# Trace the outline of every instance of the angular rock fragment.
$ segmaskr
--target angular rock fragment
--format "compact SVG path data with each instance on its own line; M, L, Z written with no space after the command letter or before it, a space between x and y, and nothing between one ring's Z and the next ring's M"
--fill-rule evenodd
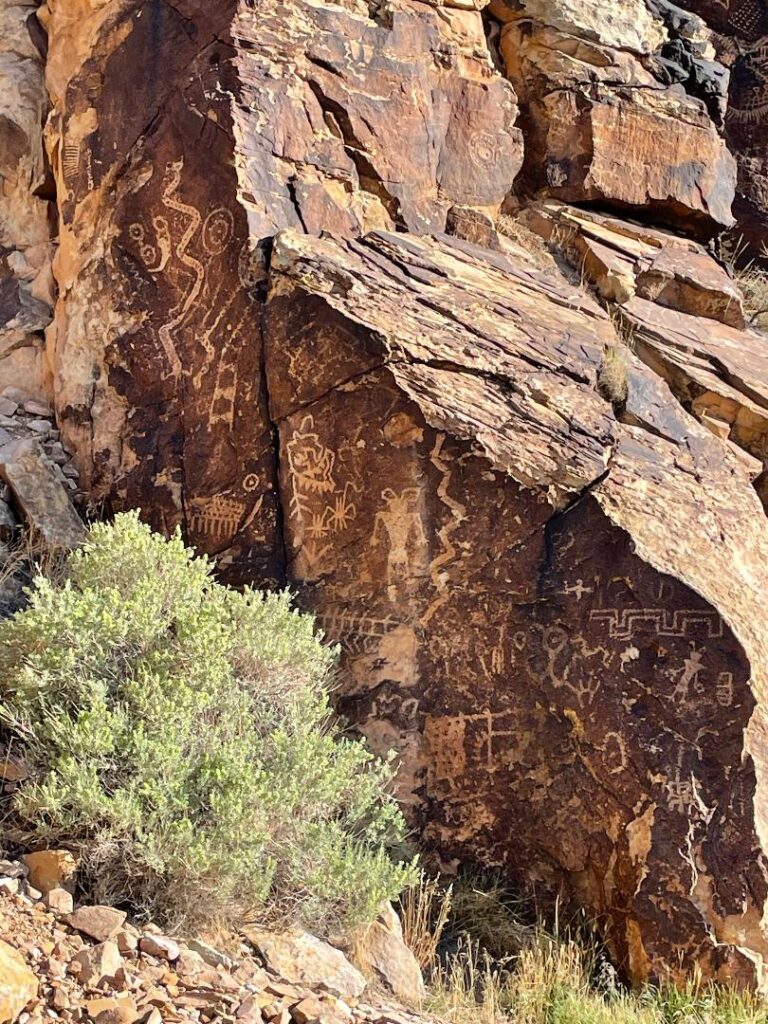
M78 907L66 920L66 924L101 943L116 936L126 919L126 913L112 907L98 905Z
M0 477L11 489L15 504L33 535L38 537L51 549L73 548L79 545L85 537L85 527L73 506L66 490L54 471L54 466L48 462L38 442L30 439L12 441L0 448Z
M340 951L305 931L295 930L282 933L274 933L261 930L246 929L245 936L259 951L268 967L284 978L290 978L293 983L310 987L321 986L327 991L344 998L358 998L365 988L365 979Z
M4 941L0 939L0 1024L13 1024L29 1002L34 998L38 990L37 980L19 953Z
M652 389L632 395L634 425L619 423L595 387L605 347L616 342L611 320L587 295L553 276L453 239L434 240L375 233L360 241L313 240L284 232L275 243L265 327L267 378L278 430L288 560L294 587L344 653L343 706L378 749L400 749L400 792L427 839L447 857L482 859L538 893L565 894L600 924L612 954L632 979L682 978L697 966L710 977L764 985L768 940L760 923L768 897L768 865L760 836L766 780L764 683L768 654L762 623L767 609L761 569L768 557L768 526L741 460L678 406L676 423L663 428ZM631 362L632 373L652 376L647 368Z

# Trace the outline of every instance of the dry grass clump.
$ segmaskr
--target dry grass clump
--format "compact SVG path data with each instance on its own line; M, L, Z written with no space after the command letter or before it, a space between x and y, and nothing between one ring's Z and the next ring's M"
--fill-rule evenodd
M686 987L648 987L634 993L622 986L590 929L583 926L547 929L542 922L527 921L522 908L496 877L485 880L478 875L461 877L450 886L425 877L401 899L405 935L424 967L429 991L427 1009L453 1024L768 1024L768 1006L755 997L694 979ZM478 928L477 935L463 929Z
M724 235L719 241L718 255L742 292L746 318L751 327L768 328L768 269L758 265L754 259L745 259L747 245L742 236ZM761 249L761 257L768 261L768 244L764 243Z
M625 344L620 342L605 348L601 365L598 374L598 390L602 397L615 406L623 405L626 401L628 392L628 374L629 350Z
M553 265L553 257L544 239L528 227L520 220L507 214L500 214L497 220L496 229L499 234L508 239L525 252L538 269L551 269Z

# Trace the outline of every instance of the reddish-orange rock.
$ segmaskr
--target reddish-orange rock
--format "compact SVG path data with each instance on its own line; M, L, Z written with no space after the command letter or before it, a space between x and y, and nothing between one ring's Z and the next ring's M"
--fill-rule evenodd
M540 0L494 0L489 11L502 22L498 45L508 74L521 100L526 143L524 178L527 186L565 201L603 201L619 207L643 208L661 220L699 225L704 229L732 223L731 209L737 169L704 101L678 85L671 87L655 76L651 55L668 37L663 20L652 17L644 0L603 0L589 4L545 3Z

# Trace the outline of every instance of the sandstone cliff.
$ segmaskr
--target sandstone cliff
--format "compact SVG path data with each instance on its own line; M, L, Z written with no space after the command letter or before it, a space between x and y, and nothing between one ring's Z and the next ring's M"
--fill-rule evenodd
M0 371L27 390L48 393L91 502L107 511L138 506L156 527L182 530L231 580L292 585L343 654L342 707L378 747L401 752L401 794L424 838L446 862L471 858L502 867L519 885L584 906L600 923L613 956L632 980L688 974L697 965L714 978L768 986L768 848L766 728L768 526L764 514L768 373L763 337L747 329L738 288L705 246L733 222L758 247L766 217L765 128L758 88L764 14L750 2L672 4L664 0L370 1L49 0L42 7L5 1L1 78L10 85L0 138L2 258ZM41 361L41 334L50 320L49 229L55 237L56 305ZM46 104L47 175L39 133Z

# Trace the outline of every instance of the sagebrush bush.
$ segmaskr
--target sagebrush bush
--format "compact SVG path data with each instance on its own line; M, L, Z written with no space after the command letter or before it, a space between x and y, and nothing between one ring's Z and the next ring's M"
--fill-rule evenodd
M26 846L60 844L77 850L83 859L80 877L90 899L131 905L135 912L170 926L191 928L288 915L320 930L371 919L384 899L393 898L413 878L414 866L394 863L386 849L403 838L404 820L389 793L392 766L372 756L360 741L341 737L329 706L327 688L336 655L314 635L312 618L292 610L288 596L234 591L214 581L211 564L187 550L178 535L166 541L140 523L137 514L125 514L110 525L93 525L84 546L69 556L63 575L55 581L36 576L27 608L0 625L0 719L23 748L29 776L15 795L11 824L15 841Z

